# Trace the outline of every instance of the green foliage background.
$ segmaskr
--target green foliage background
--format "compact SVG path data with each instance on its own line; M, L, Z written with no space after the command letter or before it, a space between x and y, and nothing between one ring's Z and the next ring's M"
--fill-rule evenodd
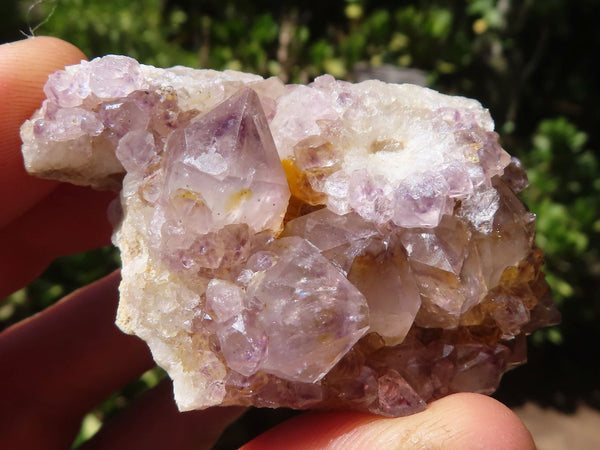
M538 243L547 254L547 276L563 314L562 325L533 334L530 364L507 375L498 397L509 403L532 399L569 410L582 400L600 406L599 368L600 268L600 177L597 124L600 118L599 73L594 63L600 49L600 34L594 20L600 16L600 1L591 0L469 0L397 1L353 0L322 2L295 0L291 2L224 0L57 0L51 1L5 0L6 13L0 17L0 38L5 42L19 37L19 32L58 36L77 45L90 57L113 53L130 55L145 63L161 66L180 64L196 67L231 68L279 77L290 82L306 82L325 71L339 78L353 79L357 65L372 67L418 68L424 71L428 85L443 92L478 98L491 112L505 148L522 160L532 184L522 197L537 216ZM34 284L10 297L0 308L0 319L4 327L55 301L64 294L116 267L119 259L113 248L59 260ZM85 420L80 442L99 426L104 417L130 401L128 395L120 393L122 399L102 406ZM160 375L150 373L141 385L152 386Z

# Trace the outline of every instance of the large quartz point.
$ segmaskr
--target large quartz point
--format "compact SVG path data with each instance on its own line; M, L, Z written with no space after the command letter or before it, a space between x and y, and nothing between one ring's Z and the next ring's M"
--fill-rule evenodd
M540 327L556 323L559 317L540 269L544 255L534 245L534 218L515 195L528 183L522 167L501 148L489 114L475 100L446 96L425 88L372 81L352 84L323 75L307 86L283 85L280 81L232 71L220 72L183 68L157 69L123 56L108 56L69 67L50 76L45 88L47 99L21 130L26 168L38 176L121 191L113 242L121 249L123 267L117 323L122 330L146 340L156 361L173 379L176 400L181 410L201 409L214 405L247 405L301 408L350 408L396 417L418 412L434 399L459 391L493 393L503 373L525 360L525 335Z

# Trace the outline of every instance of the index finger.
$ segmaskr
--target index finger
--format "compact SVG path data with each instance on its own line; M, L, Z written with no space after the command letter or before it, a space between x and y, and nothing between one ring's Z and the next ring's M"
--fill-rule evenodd
M57 38L47 37L37 37L0 45L0 196L3 200L3 206L0 210L0 228L20 216L57 187L57 182L37 179L28 175L24 169L19 132L21 124L32 115L35 110L40 107L44 98L43 87L49 74L67 65L77 63L86 58L84 54L74 46Z
M0 212L0 265L0 299L24 286L36 278L55 257L97 248L110 242L110 228L106 215L107 204L114 198L115 193L94 191L90 189L35 178L27 174L24 168L19 135L20 126L41 104L44 97L43 87L49 74L67 65L79 62L85 55L71 44L55 38L37 37L8 44L0 45L0 195L3 203Z

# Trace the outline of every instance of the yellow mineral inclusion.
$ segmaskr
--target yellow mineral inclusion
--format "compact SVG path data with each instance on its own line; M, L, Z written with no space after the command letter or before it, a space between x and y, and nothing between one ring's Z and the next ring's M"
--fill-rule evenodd
M191 191L187 190L179 189L177 195L180 199L192 201L197 205L200 206L204 206L205 204L203 200L201 200L199 196L195 193Z
M302 193L298 191L298 186L303 176L302 171L296 167L292 161L288 159L283 159L281 162L283 167L286 178L292 195L300 198Z
M329 333L321 333L317 338L318 342L321 344L327 344L333 341L333 336Z
M250 199L252 197L252 193L251 189L245 188L230 196L226 204L227 211L231 212L239 207L243 201Z
M311 186L306 173L298 168L294 163L294 162L288 159L282 160L282 164L292 196L296 197L301 200L311 205L324 204L324 194L314 191Z
M471 162L476 164L479 163L478 151L482 148L480 144L474 142L470 144L470 151L466 152L467 153L467 157Z
M384 139L382 140L378 139L373 141L368 149L369 153L377 153L381 151L385 151L392 152L400 151L405 149L405 145L402 141L395 139Z

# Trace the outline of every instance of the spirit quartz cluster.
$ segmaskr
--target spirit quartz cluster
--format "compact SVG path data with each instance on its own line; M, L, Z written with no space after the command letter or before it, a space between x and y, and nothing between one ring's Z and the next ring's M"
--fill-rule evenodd
M457 391L492 393L505 371L525 361L525 336L537 328L557 322L558 315L541 271L542 252L534 246L534 217L514 195L528 184L522 166L499 146L489 113L474 100L447 96L425 88L372 81L352 84L324 75L308 85L284 85L280 81L238 72L149 67L123 56L108 56L69 67L50 76L45 88L47 98L38 112L21 127L26 168L35 175L96 187L121 190L114 239L122 254L122 281L117 323L122 330L146 340L156 361L173 378L175 398L181 411L218 405L248 405L299 408L349 408L395 417L418 412L430 401Z

